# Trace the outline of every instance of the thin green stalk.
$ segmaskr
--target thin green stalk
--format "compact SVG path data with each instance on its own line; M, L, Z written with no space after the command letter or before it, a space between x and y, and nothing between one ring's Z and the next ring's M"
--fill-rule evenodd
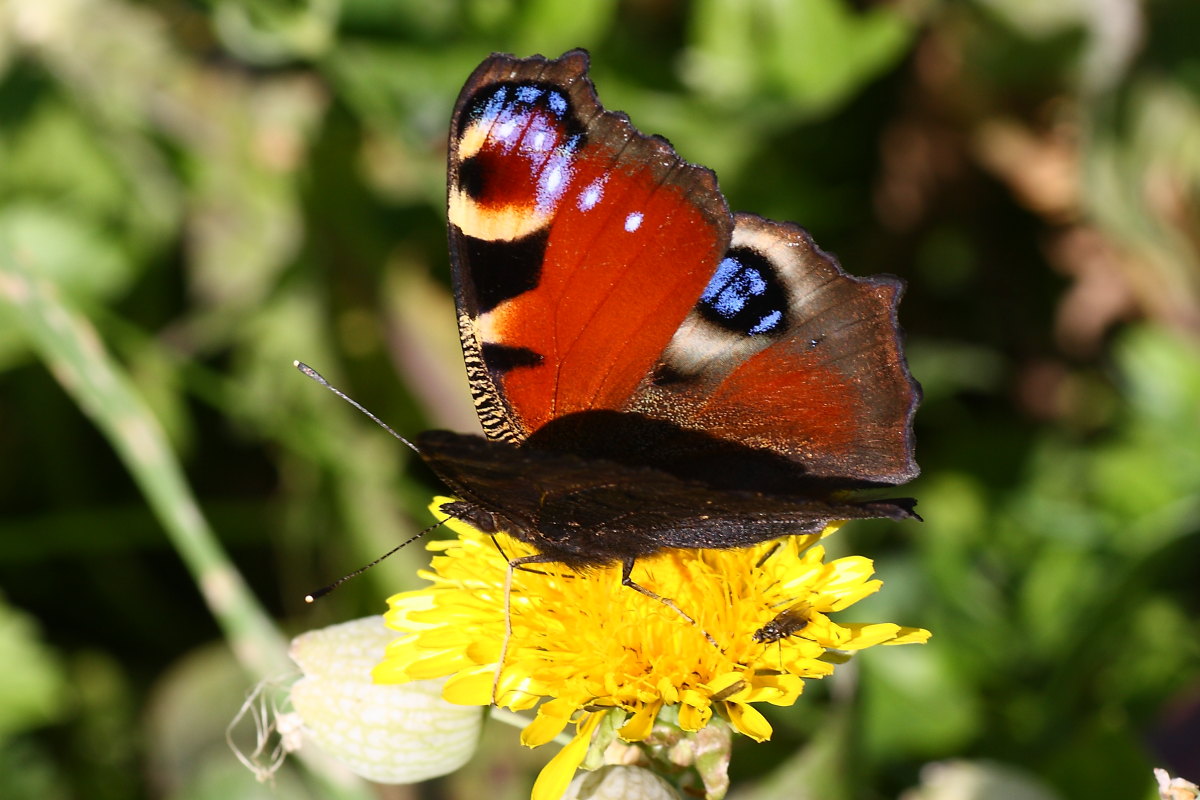
M292 669L286 655L286 644L216 540L183 477L182 472L159 424L104 346L95 328L49 283L30 274L8 258L0 260L0 298L6 301L37 351L60 384L105 435L131 473L185 563L241 664L257 676L267 677Z
M8 253L0 252L0 310L8 308L59 383L105 435L139 486L185 564L241 665L258 678L271 678L296 670L288 659L286 643L216 539L183 476L181 468L159 424L104 345L95 327L49 282L32 274ZM361 786L333 776L319 760L304 759L309 768L323 780L330 797L363 798Z

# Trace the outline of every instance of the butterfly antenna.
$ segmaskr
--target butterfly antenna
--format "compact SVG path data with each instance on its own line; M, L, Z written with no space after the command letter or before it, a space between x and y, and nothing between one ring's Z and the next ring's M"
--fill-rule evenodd
M371 562L342 577L330 584L305 596L305 603L313 603L318 599L328 594L347 581L354 578L385 560L399 550L441 526L447 520L440 520L411 537Z
M293 362L295 367L304 374L329 390L342 399L350 404L398 440L414 451L419 453L418 448L412 443L355 400L331 384L319 373L311 367L297 360Z

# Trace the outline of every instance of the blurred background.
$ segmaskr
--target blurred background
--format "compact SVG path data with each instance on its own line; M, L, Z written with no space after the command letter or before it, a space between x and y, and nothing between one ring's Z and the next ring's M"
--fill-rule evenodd
M0 798L310 798L336 796L293 760L267 788L235 761L223 732L255 680L288 672L280 644L297 632L382 611L388 594L411 587L426 551L412 546L313 607L302 596L377 556L430 522L425 506L438 486L398 443L291 368L304 359L403 433L437 426L476 431L455 330L444 233L444 156L448 115L463 80L490 51L555 54L587 46L602 101L717 173L731 206L801 223L854 274L896 273L909 283L901 311L912 369L926 393L917 421L921 524L854 523L833 546L873 557L886 589L852 616L931 628L929 645L868 652L790 709L766 708L777 734L770 744L738 743L731 768L735 798L1153 798L1152 765L1200 780L1200 46L1200 5L1190 0L913 0L572 0L3 0L0 11ZM491 724L478 757L460 773L419 787L386 789L392 798L523 798L553 747L523 751L512 728ZM342 786L344 797L380 796L377 789Z

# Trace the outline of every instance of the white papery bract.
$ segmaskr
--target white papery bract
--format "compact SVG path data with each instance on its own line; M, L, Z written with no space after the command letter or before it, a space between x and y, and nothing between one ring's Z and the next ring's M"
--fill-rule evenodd
M444 679L418 681L402 685L379 685L372 682L371 669L379 662L388 642L395 638L395 630L385 627L382 616L373 616L308 632L293 639L289 654L305 674L291 689L291 704L303 721L307 739L360 776L381 783L412 783L451 773L467 762L476 750L483 714L480 708L451 704L441 698Z
M666 780L647 769L638 766L608 765L594 771L576 774L561 800L679 800L680 796Z

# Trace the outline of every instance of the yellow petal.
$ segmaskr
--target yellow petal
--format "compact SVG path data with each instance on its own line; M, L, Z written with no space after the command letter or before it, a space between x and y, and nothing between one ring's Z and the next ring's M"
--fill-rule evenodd
M572 778L587 752L592 734L604 715L603 713L591 713L581 722L576 735L570 743L562 748L541 771L535 782L531 795L531 800L560 800Z
M537 747L554 739L566 726L576 709L572 706L559 700L551 700L540 705L534 720L521 731L521 744L530 748Z
M844 626L850 633L850 638L839 645L839 649L854 651L864 649L894 639L900 630L900 626L890 623L863 624L859 623L849 623Z
M835 599L828 606L828 611L840 611L879 591L883 585L882 581L877 579L860 583L851 588L837 590Z
M457 671L476 666L462 654L454 651L444 651L419 658L402 665L405 673L412 679L429 679L446 676ZM380 663L381 667L394 660L390 658ZM376 680L384 683L377 675Z
M682 730L692 732L698 731L707 725L712 715L712 709L710 704L706 702L702 705L696 705L684 704L679 707L678 725Z
M716 676L708 682L708 687L713 695L717 695L730 689L743 681L743 672L729 672Z
M901 627L893 640L882 643L885 645L895 645L917 643L926 643L931 636L931 632L925 629L910 627Z
M764 716L751 706L739 703L727 703L725 705L730 722L734 728L756 741L762 742L770 739L773 729Z
M658 713L662 705L662 702L652 702L641 706L623 726L617 732L619 737L626 741L641 741L647 738L651 732Z
M494 678L494 669L487 666L460 671L448 680L443 691L443 698L449 702L465 705L490 705L492 701L492 693Z
M406 670L402 662L395 660L389 660L376 664L372 669L370 675L374 683L381 684L402 684L415 680Z

